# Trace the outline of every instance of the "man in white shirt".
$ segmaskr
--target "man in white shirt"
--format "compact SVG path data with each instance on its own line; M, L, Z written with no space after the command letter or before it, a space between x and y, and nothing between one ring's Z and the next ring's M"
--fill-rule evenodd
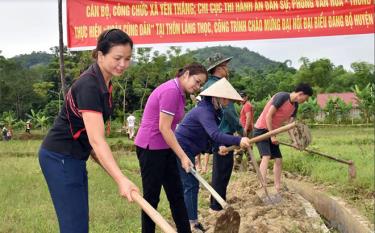
M129 139L132 139L134 137L135 131L135 121L136 119L132 113L130 113L130 114L127 118L127 125L129 137Z

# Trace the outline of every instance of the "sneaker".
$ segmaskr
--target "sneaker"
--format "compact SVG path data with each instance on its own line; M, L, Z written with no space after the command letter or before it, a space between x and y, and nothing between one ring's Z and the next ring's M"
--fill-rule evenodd
M205 232L206 231L202 225L201 223L196 223L198 224L195 224L193 228L193 232Z

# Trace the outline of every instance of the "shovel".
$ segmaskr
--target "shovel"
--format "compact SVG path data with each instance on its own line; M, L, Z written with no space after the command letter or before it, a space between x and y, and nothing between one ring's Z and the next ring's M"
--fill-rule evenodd
M286 125L258 136L250 139L250 142L253 143L261 141L271 137L272 136L289 130L289 135L293 138L296 144L299 149L303 149L309 145L311 141L311 134L307 126L301 123L293 122ZM255 157L251 148L249 146L248 152L254 168L256 172L258 180L260 183L264 191L264 194L257 192L257 194L265 204L275 204L281 201L281 197L277 194L276 190L272 190L273 195L269 194L266 184L259 170L259 167L254 157ZM235 145L227 148L228 151L232 150L236 148Z
M238 212L233 209L210 185L204 179L194 168L191 168L190 173L204 186L219 203L222 207L224 211L220 211L214 228L214 233L237 233L239 232L240 222L240 216Z
M144 212L146 212L149 217L155 222L155 224L159 226L163 232L168 233L177 233L177 232L160 214L160 213L155 210L138 192L133 191L131 194L132 197L135 202L142 208Z
M271 195L269 194L267 186L260 172L259 167L257 161L256 161L252 150L251 147L248 147L248 153L251 160L253 166L256 172L257 177L263 189L264 193L264 194L260 192L256 192L257 194L265 204L276 204L280 202L281 200L280 196L275 192L277 191L273 191L273 195Z

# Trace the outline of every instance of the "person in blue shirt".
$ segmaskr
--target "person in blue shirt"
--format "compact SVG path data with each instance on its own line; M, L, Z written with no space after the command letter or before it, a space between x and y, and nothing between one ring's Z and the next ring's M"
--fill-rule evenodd
M202 151L207 149L208 141L211 140L215 143L221 145L239 145L242 147L250 147L249 138L245 137L240 137L226 134L219 129L220 115L221 109L229 104L230 100L243 100L240 96L226 79L221 79L213 84L199 95L206 96L196 107L189 111L180 124L176 131L176 137L179 143L192 162L194 163L196 155ZM197 215L199 183L192 174L188 173L180 166L180 176L183 184L185 205L186 205L192 230L199 230L204 232L204 228L198 221L198 213ZM219 150L220 155L225 157L225 152Z
M211 185L219 195L226 201L226 195L227 187L229 183L233 168L234 160L233 155L233 151L225 155L227 156L222 156L218 153L219 149L219 145L213 143L212 148L213 157L212 180ZM204 90L220 80L229 78L229 63L233 57L224 57L221 53L217 53L205 60L205 65L209 74L208 80L203 87ZM229 135L233 135L237 131L241 136L243 131L241 124L240 126L239 118L232 100L227 106L223 107L221 111L219 126L220 131ZM221 206L211 195L210 206L210 210L217 211L223 210Z

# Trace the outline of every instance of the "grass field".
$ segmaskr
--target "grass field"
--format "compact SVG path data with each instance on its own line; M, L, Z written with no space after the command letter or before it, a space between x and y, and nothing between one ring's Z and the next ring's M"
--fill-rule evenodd
M355 180L349 181L348 165L336 162L320 156L298 151L288 147L282 146L284 170L286 170L310 177L312 181L323 184L322 186L333 195L342 197L345 199L367 216L370 221L374 222L374 199L375 195L374 182L374 128L369 128L338 127L334 128L316 128L311 130L313 141L309 148L310 149L322 152L341 159L354 161L357 173Z
M282 148L284 156L284 169L293 172L308 176L313 181L326 186L328 191L349 201L372 221L374 210L374 128L318 128L312 129L313 141L311 148L345 159L350 159L354 161L357 169L357 178L349 183L347 165L304 153L286 147ZM37 160L37 151L41 141L37 140L21 141L15 140L8 142L0 142L0 232L9 232L24 233L34 232L43 233L58 232L57 222L51 200ZM118 197L116 185L98 165L88 160L90 211L90 232L140 232L140 210L136 204L131 204ZM123 152L116 152L116 156L121 168L138 186L142 186L138 166L138 161L134 153ZM170 219L169 205L164 195L162 195L159 210L162 215ZM114 138L109 140L111 144L118 142L119 138Z

